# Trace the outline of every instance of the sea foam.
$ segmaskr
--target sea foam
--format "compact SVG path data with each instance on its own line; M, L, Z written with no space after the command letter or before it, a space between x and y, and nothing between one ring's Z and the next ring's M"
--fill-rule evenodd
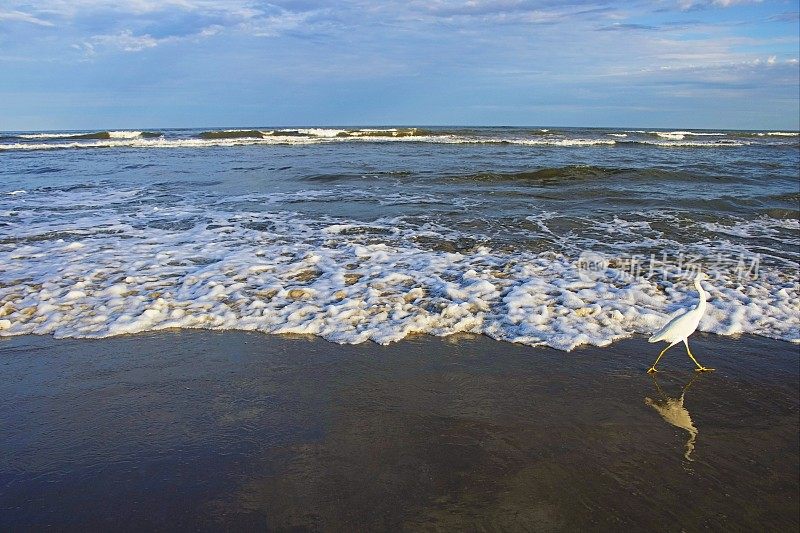
M0 196L0 213L8 231L0 242L0 335L51 334L60 337L102 337L171 328L230 329L317 335L336 343L396 342L415 332L442 336L462 332L485 334L500 340L571 350L585 344L602 346L631 335L651 333L678 309L697 303L691 282L674 265L653 276L631 276L612 261L598 271L585 271L578 251L590 243L570 239L546 252L504 251L479 244L453 252L422 244L434 238L453 242L458 232L444 227L414 224L402 218L381 218L368 222L325 216L311 217L284 211L228 211L223 202L213 199L139 208L148 193L137 189L90 191L31 191L23 197ZM699 329L726 335L752 333L797 342L800 338L800 282L795 275L798 258L789 254L788 265L763 264L756 279L741 279L730 267L707 265L709 307ZM765 236L784 240L783 245L797 244L796 223L764 218L758 231L751 220L704 228L715 235L686 249L707 257L733 246L726 235L746 240L755 235L753 249L763 249ZM629 239L631 246L675 247L674 241L661 240L648 222L661 216L656 212L639 214L640 220L611 219L598 222L597 230L614 242ZM547 226L556 213L531 214L543 239L556 236ZM229 202L255 201L268 206L272 196L225 200ZM61 211L69 205L92 207L91 211Z

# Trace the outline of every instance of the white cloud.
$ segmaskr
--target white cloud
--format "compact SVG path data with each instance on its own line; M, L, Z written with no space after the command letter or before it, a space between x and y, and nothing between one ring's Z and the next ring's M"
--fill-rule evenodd
M120 50L126 52L138 52L148 49L154 48L163 44L202 39L216 35L223 30L218 26L209 26L194 34L183 36L170 36L159 38L154 37L149 34L136 35L128 29L112 34L103 34L93 36L79 45L73 45L73 48L81 49L90 55L94 55L101 49Z
M58 16L74 18L78 16L100 12L113 12L140 15L161 12L175 9L190 12L224 14L240 17L256 16L262 12L255 7L258 3L251 0L114 0L29 0L25 2L15 2L19 5L24 5L39 13L47 13Z
M722 7L729 7L733 5L740 4L754 3L758 3L762 0L712 0L712 4Z
M21 11L0 11L0 21L12 21L23 22L43 26L54 26L53 23L43 19Z
M28 11L0 11L0 20L13 20L48 26L55 25L47 19L63 22L60 26L77 29L77 48L92 54L104 49L138 52L168 43L193 39L207 38L227 30L231 33L245 34L257 37L276 37L295 30L313 31L317 27L308 20L320 16L325 10L313 9L313 2L303 10L286 9L274 4L257 0L25 0L5 0L11 5ZM88 32L81 36L81 28L96 28L96 20L105 20L105 31L93 35ZM158 24L162 20L178 20L166 30Z
M299 28L306 22L313 13L309 12L283 12L275 15L253 18L241 24L239 28L249 34L260 37L276 37L282 34Z
M737 5L759 3L763 0L678 0L678 7L682 10L687 10L712 6L725 8Z
M128 52L136 52L155 47L164 40L156 39L149 35L134 35L131 30L124 30L116 34L96 35L85 41L82 44L85 50L91 54L95 53L98 47L108 48L112 48Z

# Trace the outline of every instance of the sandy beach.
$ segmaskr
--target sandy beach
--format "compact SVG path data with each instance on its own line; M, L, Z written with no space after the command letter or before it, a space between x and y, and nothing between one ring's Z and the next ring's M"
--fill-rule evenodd
M697 375L678 347L666 355L655 378L644 372L658 351L642 339L629 339L604 348L585 347L570 353L499 342L481 336L417 337L392 345L336 345L317 338L269 336L240 332L169 331L96 340L25 336L0 339L0 530L229 530L242 529L346 531L419 530L544 531L646 529L673 531L790 531L798 528L798 345L757 337L727 338L710 335L693 336L693 353L716 373Z

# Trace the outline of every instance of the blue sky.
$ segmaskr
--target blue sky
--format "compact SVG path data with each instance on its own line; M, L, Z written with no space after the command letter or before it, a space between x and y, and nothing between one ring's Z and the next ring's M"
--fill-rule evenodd
M800 111L798 0L694 0L614 1L580 0L408 0L404 1L328 0L0 0L0 130L291 125L520 125L799 129Z

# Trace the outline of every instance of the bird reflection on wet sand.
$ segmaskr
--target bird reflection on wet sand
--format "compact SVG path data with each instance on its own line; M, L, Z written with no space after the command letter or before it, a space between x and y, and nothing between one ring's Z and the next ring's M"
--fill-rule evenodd
M679 397L671 397L664 393L655 376L653 376L653 380L660 399L653 399L649 397L645 397L644 403L653 408L667 423L684 430L688 432L689 437L686 443L686 451L683 457L689 461L693 461L691 455L694 450L698 431L693 422L689 412L684 405L684 401L686 392L694 382L698 375L694 375L686 384L682 389Z

